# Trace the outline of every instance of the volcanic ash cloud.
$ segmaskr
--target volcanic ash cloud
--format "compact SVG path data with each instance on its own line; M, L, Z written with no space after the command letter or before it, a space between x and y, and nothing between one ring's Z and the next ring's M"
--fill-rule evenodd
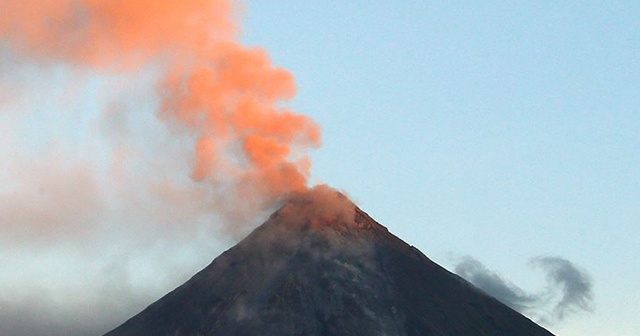
M306 190L311 167L309 151L321 145L321 129L312 119L283 107L283 103L294 98L297 89L292 73L273 65L265 50L242 46L238 41L238 4L225 0L195 0L185 1L163 0L1 0L3 10L0 14L0 37L11 51L32 62L47 65L59 64L106 74L130 73L150 67L158 73L154 99L159 100L157 114L172 130L191 140L192 155L189 159L192 181L206 185L211 195L210 206L234 222L241 222L248 214L271 208L287 194Z

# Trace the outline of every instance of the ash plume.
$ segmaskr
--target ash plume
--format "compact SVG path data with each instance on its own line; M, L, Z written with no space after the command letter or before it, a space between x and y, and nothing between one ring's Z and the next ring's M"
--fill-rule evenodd
M455 266L455 273L459 275L515 310L538 319L542 323L550 324L563 320L570 315L582 311L591 311L593 304L593 295L592 284L589 274L585 271L580 269L568 260L558 257L539 257L532 259L531 264L542 269L546 273L547 281L546 289L538 293L529 293L509 281L499 274L486 268L481 262L471 257L467 256Z
M306 190L310 171L309 150L321 145L320 127L311 119L285 108L281 104L295 97L296 89L292 73L273 65L265 50L242 46L238 41L237 4L227 0L196 0L184 1L162 0L1 0L0 37L11 51L30 61L47 65L60 64L107 74L131 73L151 66L156 73L155 95L158 117L176 132L185 134L191 143L191 178L196 182L204 184L212 195L210 206L237 221L238 208L244 213L254 213L271 207L286 194ZM225 197L214 197L223 192Z
M311 167L309 151L322 145L320 128L312 119L287 108L285 104L296 96L294 75L274 65L264 49L243 46L239 41L241 6L234 0L0 0L0 154L0 262L0 335L50 335L54 329L65 335L95 334L163 292L184 281L184 277L224 247L225 240L246 235L261 216L273 209L289 195L306 191ZM152 281L163 285L148 290L142 298L130 296L129 286L137 291L149 281L149 269L155 268ZM13 288L40 287L47 294L36 304L28 294ZM131 271L113 273L95 265L116 263ZM104 298L132 302L132 306L122 307ZM121 251L137 251L125 260L121 260ZM63 265L47 264L56 257L64 261ZM60 299L81 296L85 299L71 302ZM116 278L106 284L102 282L106 274ZM82 322L63 316L87 317ZM113 286L118 283L130 284L126 289Z

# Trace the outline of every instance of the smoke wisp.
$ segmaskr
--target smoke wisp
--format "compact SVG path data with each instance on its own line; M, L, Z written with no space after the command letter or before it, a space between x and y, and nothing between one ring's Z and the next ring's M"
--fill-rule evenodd
M542 323L551 324L563 320L571 314L581 311L591 311L593 306L593 298L592 283L590 277L585 271L580 269L571 262L563 258L546 256L534 258L531 264L542 269L546 274L548 283L546 289L539 293L529 293L509 281L497 273L488 269L479 261L471 257L466 257L455 266L455 273L459 275L487 293L520 313L534 317Z
M553 288L559 289L560 298L554 307L554 315L560 320L573 313L580 311L591 311L593 308L593 299L592 282L589 275L584 271L578 268L572 263L565 259L557 257L539 257L532 260L533 265L541 268L546 272L548 284Z
M538 304L541 298L537 295L528 294L523 290L502 277L498 274L489 270L481 263L477 260L470 257L467 257L455 267L455 273L459 275L510 307L520 312L528 312Z

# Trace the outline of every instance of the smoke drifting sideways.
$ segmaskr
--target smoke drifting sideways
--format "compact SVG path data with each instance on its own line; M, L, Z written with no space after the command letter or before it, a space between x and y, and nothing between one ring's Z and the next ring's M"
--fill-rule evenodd
M231 0L0 0L0 185L0 325L1 335L87 335L110 329L180 283L236 239L244 235L289 195L307 191L311 166L309 152L321 145L320 127L310 118L285 107L297 92L293 74L274 65L265 50L243 46L239 41L241 5Z
M550 325L560 322L572 314L582 311L593 311L593 292L591 279L587 272L580 269L571 262L563 258L546 256L548 257L538 257L531 260L531 265L542 269L546 274L548 283L545 290L539 293L528 293L501 276L497 273L487 269L482 263L471 257L466 257L455 266L455 273L464 278L490 295L517 311L535 319L540 323Z

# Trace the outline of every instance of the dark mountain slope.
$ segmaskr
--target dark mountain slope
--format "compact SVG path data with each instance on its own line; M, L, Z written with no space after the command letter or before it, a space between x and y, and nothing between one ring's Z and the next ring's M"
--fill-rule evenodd
M191 279L105 336L245 336L249 335L274 336L302 335L325 336L374 335L446 336L548 336L552 334L433 262L416 249L397 238L340 194L320 195L337 198L328 203L317 201L317 196L306 196L289 202L241 242L224 253Z

